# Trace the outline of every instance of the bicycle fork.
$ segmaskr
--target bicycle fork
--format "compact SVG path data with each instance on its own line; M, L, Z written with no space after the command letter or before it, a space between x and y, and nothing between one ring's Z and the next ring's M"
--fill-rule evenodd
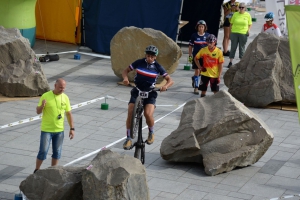
M143 141L142 132L142 114L141 114L139 119L138 122L138 136L137 140L132 147L132 149L135 145L135 153L134 157L135 157L141 160L141 163L144 164L145 160L145 142Z

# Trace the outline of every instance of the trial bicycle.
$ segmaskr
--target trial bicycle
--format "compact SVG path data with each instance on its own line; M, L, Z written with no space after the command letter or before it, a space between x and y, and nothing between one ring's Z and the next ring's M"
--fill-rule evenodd
M131 122L130 131L130 136L133 140L137 134L137 141L132 145L130 149L134 148L135 147L134 157L138 159L144 164L145 160L145 144L148 140L143 141L142 130L142 123L144 108L144 104L143 106L144 99L148 98L150 92L155 91L160 91L160 89L154 89L147 92L139 90L136 86L136 88L139 92L139 94L137 98L136 99L135 104L133 110Z

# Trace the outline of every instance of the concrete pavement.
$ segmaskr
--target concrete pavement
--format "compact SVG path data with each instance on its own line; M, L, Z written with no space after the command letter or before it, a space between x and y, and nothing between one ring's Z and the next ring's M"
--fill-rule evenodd
M182 110L181 105L188 101L200 97L192 93L191 82L192 71L182 70L188 55L187 47L182 45L183 56L180 60L180 64L175 72L171 75L176 83L166 92L159 94L155 116L156 121L155 128L156 139L153 145L146 147L146 168L151 200L174 199L235 200L246 199L255 200L287 198L288 199L300 199L299 196L291 196L300 194L300 127L297 112L269 109L249 108L255 113L268 125L274 135L274 142L264 156L254 165L211 177L206 175L202 166L198 164L186 163L173 163L162 160L159 153L161 141L178 127ZM125 134L125 121L127 113L127 101L129 100L131 88L117 85L120 79L115 76L111 68L111 60L81 54L81 60L73 60L74 53L60 55L60 60L55 62L43 63L43 68L52 90L56 78L63 77L67 82L66 91L73 105L109 95L118 99L106 99L110 110L100 110L101 104L104 100L74 109L73 113L76 127L75 138L71 141L65 138L60 164L64 165L123 138ZM34 171L39 144L40 120L11 127L0 129L0 199L13 199L15 193L19 192L19 183ZM0 102L0 126L31 117L36 116L35 109L39 98L33 98L29 100ZM76 45L51 42L37 41L34 49L36 53L59 52L78 50ZM259 32L263 23L263 13L255 13L258 20L254 23L248 43L252 41ZM113 151L133 155L133 151L123 151L122 146L122 141L110 147ZM94 156L83 159L72 165L79 166L88 163ZM42 168L50 167L51 153L50 149L47 160L43 163ZM220 47L223 36L221 29L217 40ZM227 89L222 80L221 89ZM224 65L228 65L228 56ZM66 122L66 131L69 128ZM147 135L146 129L143 136ZM224 73L228 70L224 67ZM234 59L234 63L239 61Z

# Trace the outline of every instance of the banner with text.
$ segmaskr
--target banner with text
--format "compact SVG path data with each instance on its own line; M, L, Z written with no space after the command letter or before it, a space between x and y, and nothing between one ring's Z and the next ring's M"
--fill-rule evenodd
M289 5L300 5L300 0L290 0L289 3Z
M284 7L286 12L287 18L287 24L289 35L288 37L289 39L290 52L292 65L292 69L294 80L295 93L296 97L298 111L299 123L300 121L300 58L299 54L300 44L299 36L300 24L300 6L294 5L288 5Z

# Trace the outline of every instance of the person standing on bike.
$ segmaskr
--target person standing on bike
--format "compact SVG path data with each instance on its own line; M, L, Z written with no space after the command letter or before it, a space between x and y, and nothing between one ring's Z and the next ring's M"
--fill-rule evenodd
M208 85L209 82L211 87L211 91L215 93L219 91L219 87L220 79L222 72L224 60L223 54L221 50L215 46L217 41L217 38L212 34L210 34L206 39L206 41L208 45L207 47L201 49L196 55L194 59L195 62L198 67L201 71L201 79L199 87L199 90L201 90L201 97L205 97ZM202 58L204 64L200 64L199 59Z
M166 81L167 81L165 85L160 88L160 92L166 91L174 82L166 71L156 60L158 53L157 47L151 45L145 48L145 58L139 59L134 62L122 72L123 82L125 85L129 85L128 74L131 70L136 70L136 75L134 80L136 87L131 90L131 97L128 106L128 114L126 122L126 132L127 138L123 145L124 150L129 150L132 145L132 140L130 136L130 129L135 100L138 97L139 93L138 89L142 91L150 91L148 98L144 99L144 114L149 131L148 135L147 144L151 145L154 141L154 119L153 115L157 96L157 92L154 91L156 82L159 75L163 76Z
M207 46L206 39L206 37L210 34L206 32L207 30L207 26L205 21L203 20L199 20L197 23L195 29L198 31L195 33L193 33L189 41L189 62L193 63L192 64L192 69L194 69L194 75L192 78L192 86L194 89L194 94L199 94L198 88L200 71L196 64L194 63L193 58L200 50L202 48ZM200 62L202 61L201 59Z

